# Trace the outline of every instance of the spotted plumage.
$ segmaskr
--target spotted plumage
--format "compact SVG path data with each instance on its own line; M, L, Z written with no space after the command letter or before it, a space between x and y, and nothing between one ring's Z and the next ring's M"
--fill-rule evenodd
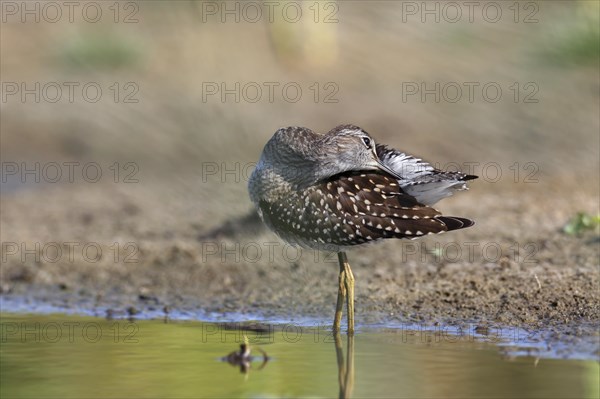
M451 195L453 191L466 189L465 181L476 177L455 172L441 172L422 160L381 145L376 145L362 129L351 125L343 125L322 136L304 128L292 128L280 129L266 147L249 184L251 196L256 205L263 221L285 241L304 247L338 252L348 247L389 238L417 238L423 236L471 226L473 222L464 218L442 216L440 212L429 206L440 198ZM345 154L358 158L357 164L346 167L343 160L339 162L339 167L322 176L315 170L322 164L329 168L337 158L345 158L336 151L345 146L331 138L357 139L358 145L351 149L359 154ZM390 173L369 164L360 152L364 148L367 155L379 160L390 168ZM327 153L327 145L336 152ZM365 143L363 139L368 139L371 149ZM277 159L276 166L271 158Z

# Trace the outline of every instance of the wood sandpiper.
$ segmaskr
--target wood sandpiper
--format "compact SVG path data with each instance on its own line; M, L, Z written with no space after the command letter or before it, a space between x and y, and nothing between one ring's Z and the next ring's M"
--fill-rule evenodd
M268 227L288 243L305 248L337 252L340 270L337 303L333 327L334 331L339 332L344 300L347 304L348 334L354 333L354 277L345 253L350 247L389 238L418 238L423 236L472 226L474 222L466 218L445 216L430 206L443 198L449 196L455 191L467 189L466 182L478 177L459 172L449 172L438 170L425 161L375 142L367 132L355 125L341 125L322 135L302 127L280 128L264 147L261 157L249 180L249 194L261 218Z

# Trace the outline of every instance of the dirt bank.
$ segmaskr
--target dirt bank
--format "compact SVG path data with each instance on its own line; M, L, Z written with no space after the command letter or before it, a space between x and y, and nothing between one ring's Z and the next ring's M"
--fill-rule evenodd
M53 185L15 190L2 195L2 223L3 259L1 282L3 298L23 297L69 309L110 309L118 314L151 312L162 309L183 311L232 312L293 321L299 317L314 317L326 321L333 317L337 279L337 257L310 251L296 252L264 229L255 216L246 216L250 208L243 184L214 184L207 193L206 187L178 191L173 183L159 181L142 185ZM590 231L571 237L560 230L577 211L596 212L598 199L593 192L573 191L569 198L553 196L551 187L536 185L494 185L476 182L471 190L443 202L439 208L446 214L471 217L478 223L473 228L416 241L391 241L350 251L349 256L356 278L356 308L358 325L399 322L458 324L472 322L535 328L555 327L559 332L567 327L575 334L594 334L599 322L598 232Z

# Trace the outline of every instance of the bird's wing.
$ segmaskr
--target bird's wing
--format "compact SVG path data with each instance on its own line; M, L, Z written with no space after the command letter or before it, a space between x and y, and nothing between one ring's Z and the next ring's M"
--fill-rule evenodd
M416 238L427 234L438 233L471 225L472 221L444 217L438 210L420 203L412 196L404 192L393 177L377 173L361 173L340 175L329 181L322 183L320 189L329 200L329 207L333 212L333 217L338 219L351 240L361 240L370 241L385 238ZM323 197L316 189L311 195L311 202L318 197Z
M377 144L377 153L382 163L394 171L399 177L398 181L404 192L416 198L419 203L427 205L432 205L445 197L451 196L454 192L468 189L466 183L466 181L478 178L476 176L463 173L450 171L446 172L435 168L427 162L383 145Z
M376 148L377 154L382 163L394 171L400 177L402 181L415 181L423 177L428 176L436 172L435 168L427 162L408 154L399 151L382 144L377 144Z
M436 209L421 204L413 197L404 192L394 177L372 172L370 173L347 173L335 176L312 187L305 192L272 204L263 204L262 208L274 229L287 241L304 243L327 244L338 246L348 246L370 242L386 238L413 238L470 226L473 222L467 219L442 216Z

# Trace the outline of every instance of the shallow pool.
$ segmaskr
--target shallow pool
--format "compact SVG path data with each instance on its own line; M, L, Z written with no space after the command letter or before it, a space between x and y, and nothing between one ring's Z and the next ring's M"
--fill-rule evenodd
M412 397L443 398L450 397L599 397L599 363L594 360L568 360L540 358L527 355L527 351L515 351L503 341L490 337L449 333L444 330L411 330L403 328L383 328L363 329L350 340L345 334L335 337L327 328L257 323L206 323L187 321L143 320L131 321L60 315L37 315L3 314L1 320L1 359L0 382L2 398L38 398L165 397L177 398L198 397ZM220 359L236 349L244 339L248 340L256 359L248 365L232 365Z

